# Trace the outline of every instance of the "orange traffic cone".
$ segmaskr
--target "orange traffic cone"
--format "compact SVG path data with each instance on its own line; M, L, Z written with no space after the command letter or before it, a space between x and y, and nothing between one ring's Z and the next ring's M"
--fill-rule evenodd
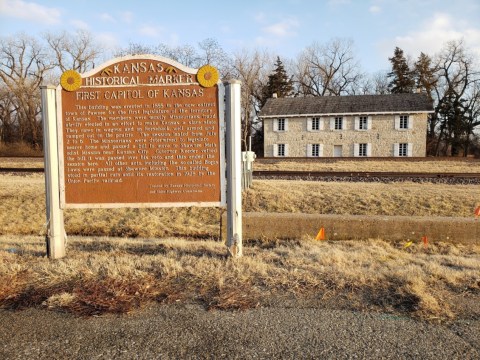
M475 213L475 220L479 220L478 219L480 216L480 206L478 206L475 210L474 215Z
M423 236L422 239L423 244L425 249L427 248L428 244L428 238L427 236Z
M325 230L323 226L319 231L315 239L315 240L319 241L317 240L325 240Z

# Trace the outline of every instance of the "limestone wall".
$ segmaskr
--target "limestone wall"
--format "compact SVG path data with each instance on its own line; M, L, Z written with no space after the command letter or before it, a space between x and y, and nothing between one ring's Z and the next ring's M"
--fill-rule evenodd
M308 121L306 117L297 117L287 118L287 131L274 131L274 118L264 119L264 157L274 157L274 144L288 144L288 152L285 156L294 157L307 157L307 144L323 144L323 157L334 157L334 146L342 145L342 157L354 157L354 143L366 143L371 144L370 157L387 157L394 156L394 143L412 143L411 157L422 157L426 156L427 113L421 114L410 114L409 118L412 123L412 129L400 130L395 130L395 115L371 115L371 128L367 130L355 130L355 116L343 116L344 130L330 130L330 117L321 117L321 131L308 131L307 126Z

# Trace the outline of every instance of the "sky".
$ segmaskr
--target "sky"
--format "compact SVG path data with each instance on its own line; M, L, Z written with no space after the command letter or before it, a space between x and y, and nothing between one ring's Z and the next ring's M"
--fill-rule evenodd
M194 46L208 38L215 38L228 54L256 48L265 49L280 57L282 61L293 60L306 48L314 43L325 43L334 38L344 38L353 40L355 52L363 70L371 73L390 69L389 59L397 46L414 59L422 52L433 55L440 50L447 40L462 39L480 62L480 0L280 0L169 0L132 0L0 0L0 36L14 36L19 33L38 36L46 32L74 31L78 29L87 29L103 47L111 49L125 47L130 43L149 45L166 44L171 46L190 45Z

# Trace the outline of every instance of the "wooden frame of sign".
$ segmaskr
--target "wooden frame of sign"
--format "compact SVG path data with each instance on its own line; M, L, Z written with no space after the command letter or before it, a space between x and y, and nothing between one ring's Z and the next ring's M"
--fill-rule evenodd
M186 67L172 60L161 57L142 55L114 59L82 75L78 88L78 75L66 73L57 90L57 106L60 182L60 208L164 207L193 206L224 206L226 202L225 191L224 87L215 74L207 74L215 68L207 68L203 73L199 70Z

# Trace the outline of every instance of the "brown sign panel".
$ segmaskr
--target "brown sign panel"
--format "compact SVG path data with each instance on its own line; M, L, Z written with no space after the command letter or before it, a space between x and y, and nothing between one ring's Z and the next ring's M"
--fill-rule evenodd
M58 103L61 191L62 207L167 206L224 205L223 109L219 100L223 95L223 85L216 83L207 83L213 74L202 73L204 84L199 85L197 70L188 68L165 58L134 56L111 61L80 77L74 73L62 78L62 84L58 93Z

